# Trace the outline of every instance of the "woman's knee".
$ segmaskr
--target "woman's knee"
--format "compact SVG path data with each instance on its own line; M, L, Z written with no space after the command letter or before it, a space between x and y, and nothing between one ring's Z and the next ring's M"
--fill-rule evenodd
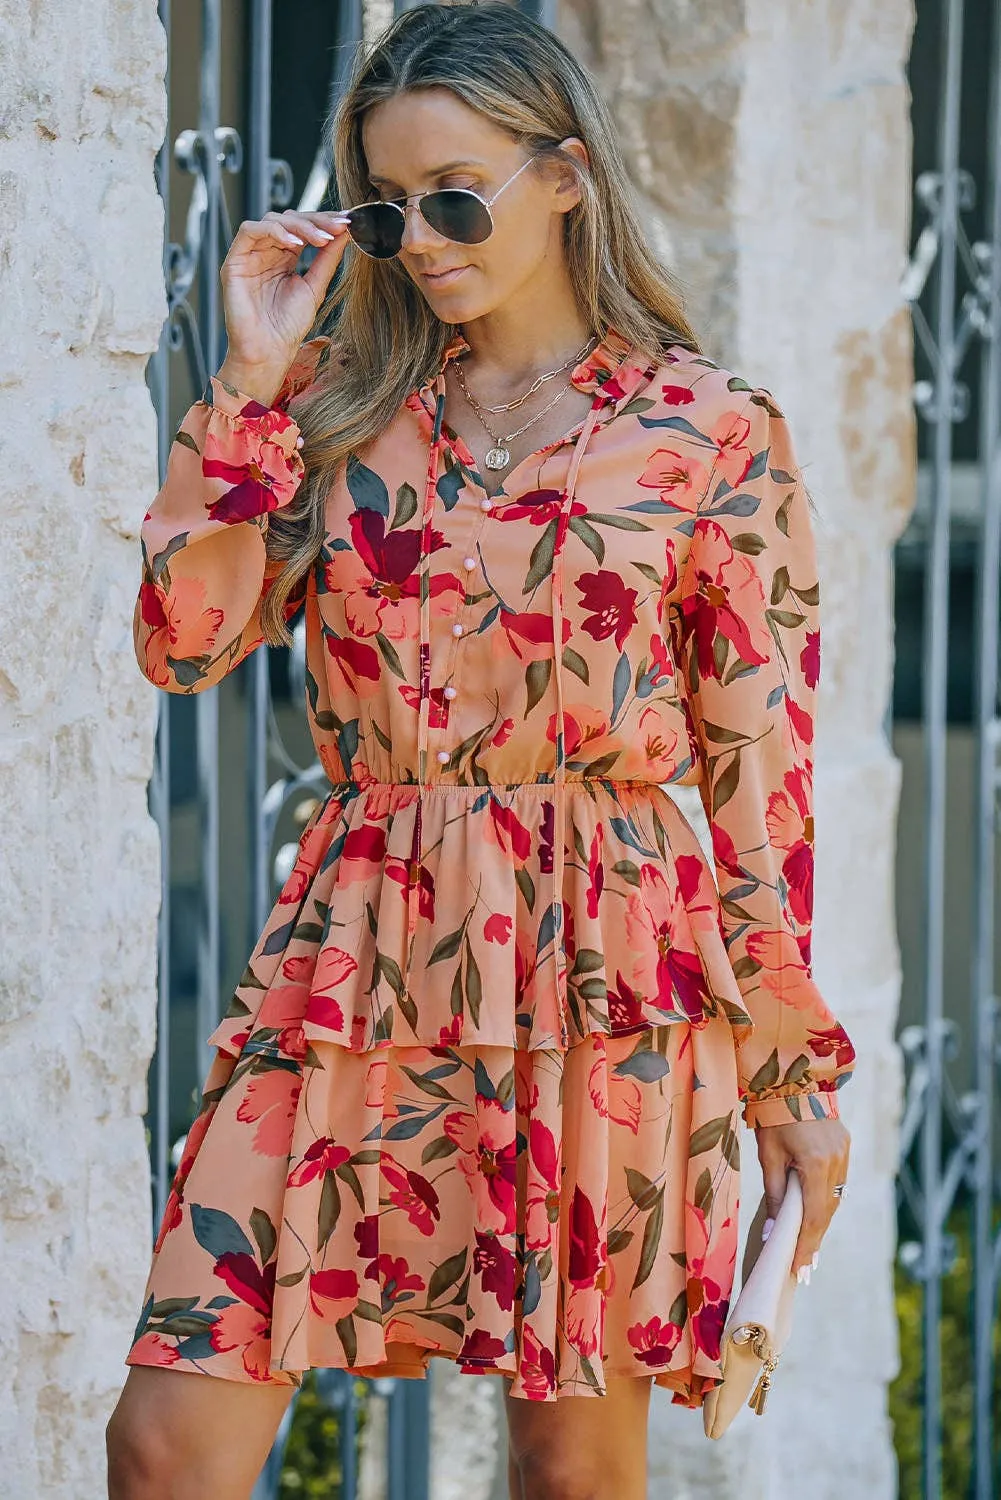
M521 1487L522 1500L602 1500L607 1491L591 1466L581 1459L580 1455L564 1450L561 1445L553 1445L537 1451L527 1451L512 1457L512 1466L517 1472Z
M142 1417L138 1411L120 1402L108 1422L106 1432L109 1500L148 1500L167 1492L167 1484L171 1471L171 1444L167 1433L151 1412Z

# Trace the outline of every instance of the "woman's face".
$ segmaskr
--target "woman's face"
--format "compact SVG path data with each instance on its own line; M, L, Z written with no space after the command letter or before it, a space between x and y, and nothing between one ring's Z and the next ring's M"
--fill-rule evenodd
M549 167L540 172L532 166L510 184L491 209L494 232L481 244L465 245L443 238L425 222L416 204L409 205L400 261L438 317L445 323L463 324L492 313L510 301L530 280L565 274L562 231L563 216L580 198L572 168ZM363 145L374 196L389 199L446 187L472 189L488 201L527 159L524 147L445 88L401 94L370 110L363 123ZM565 148L586 161L585 148L573 140Z

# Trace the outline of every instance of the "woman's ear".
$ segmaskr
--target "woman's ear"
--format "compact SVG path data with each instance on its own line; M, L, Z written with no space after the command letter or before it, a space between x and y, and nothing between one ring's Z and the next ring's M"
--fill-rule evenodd
M580 202L582 196L578 172L569 160L566 164L560 162L558 154L553 160L557 174L555 180L557 199L557 212L568 212ZM558 152L572 159L578 166L586 171L590 164L589 155L585 144L578 137L569 137L560 143Z

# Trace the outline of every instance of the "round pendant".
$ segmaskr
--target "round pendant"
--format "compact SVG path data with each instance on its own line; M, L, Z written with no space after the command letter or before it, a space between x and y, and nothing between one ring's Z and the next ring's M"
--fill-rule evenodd
M488 469L495 472L502 470L508 466L511 456L509 450L501 445L489 450L485 457L485 464Z

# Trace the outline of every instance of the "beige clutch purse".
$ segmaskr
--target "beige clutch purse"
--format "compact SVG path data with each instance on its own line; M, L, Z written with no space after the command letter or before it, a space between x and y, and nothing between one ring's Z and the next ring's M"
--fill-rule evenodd
M704 1398L703 1409L705 1434L713 1440L722 1436L745 1401L761 1416L773 1373L791 1330L793 1301L796 1284L792 1264L803 1216L802 1191L797 1171L789 1171L786 1191L768 1239L762 1243L761 1232L766 1216L765 1200L761 1201L749 1229L742 1269L742 1287L724 1329L721 1353L723 1381Z

